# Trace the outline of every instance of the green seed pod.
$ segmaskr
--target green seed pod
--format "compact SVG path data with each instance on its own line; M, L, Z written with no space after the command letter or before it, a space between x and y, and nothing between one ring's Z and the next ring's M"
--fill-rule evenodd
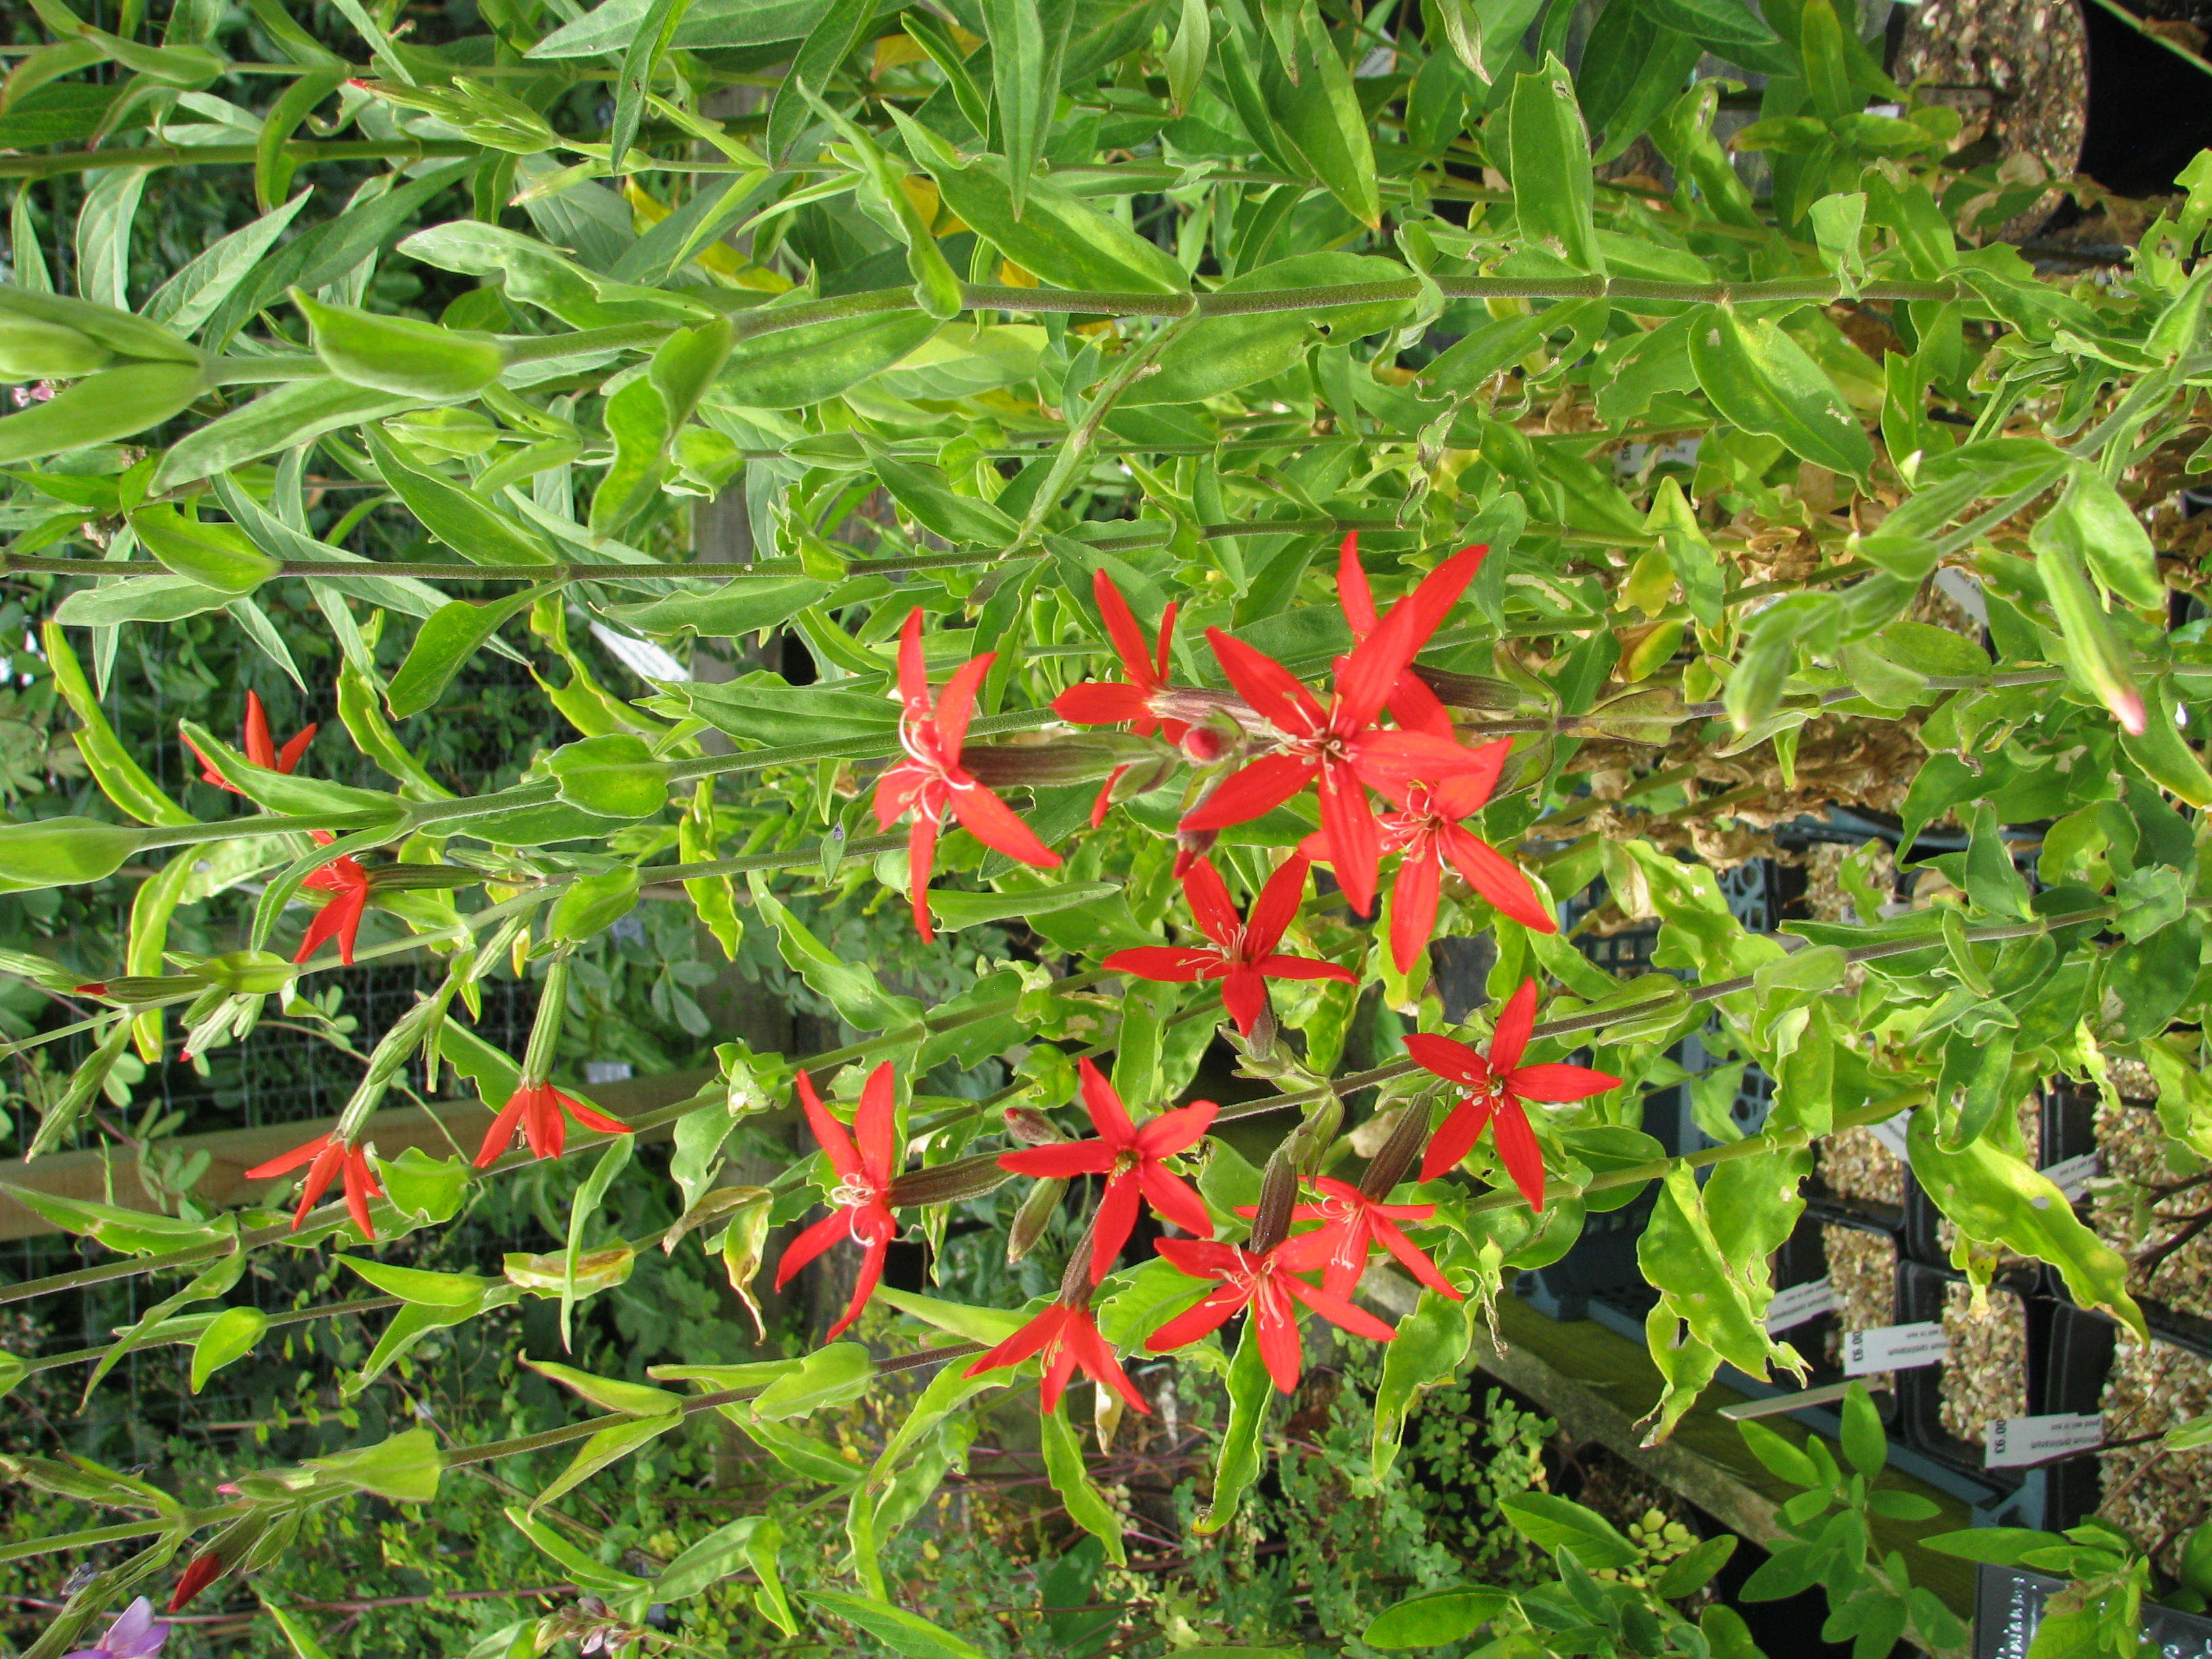
M1008 1231L1006 1258L1009 1267L1019 1261L1030 1252L1043 1236L1062 1201L1068 1182L1063 1178L1048 1178L1037 1181L1019 1206Z

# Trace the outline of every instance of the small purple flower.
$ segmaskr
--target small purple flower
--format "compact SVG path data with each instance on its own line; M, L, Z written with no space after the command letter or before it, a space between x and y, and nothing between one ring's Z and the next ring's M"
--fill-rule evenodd
M159 1653L168 1633L170 1626L154 1619L151 1602L143 1595L134 1600L111 1624L96 1645L65 1655L63 1659L149 1659Z

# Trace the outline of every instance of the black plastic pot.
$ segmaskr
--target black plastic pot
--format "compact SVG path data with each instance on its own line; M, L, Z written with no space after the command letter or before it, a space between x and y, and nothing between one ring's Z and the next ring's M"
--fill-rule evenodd
M2212 146L2212 77L2090 0L2081 0L2087 40L2087 104L2079 170L2119 194L2146 197L2173 191L2177 175L2201 149Z
M2024 1478L2023 1470L1986 1469L1982 1446L1961 1439L1943 1425L1941 1415L1942 1365L1936 1364L1897 1372L1899 1416L1905 1442L1926 1456L2001 1488L2016 1488ZM1912 1261L1899 1261L1896 1323L1942 1322L1948 1285L1963 1282L1963 1276ZM2024 1360L2023 1391L2033 1413L2037 1381L2033 1354L2034 1319L2029 1285L2008 1285L2001 1286L2020 1297L2028 1316L2028 1358Z

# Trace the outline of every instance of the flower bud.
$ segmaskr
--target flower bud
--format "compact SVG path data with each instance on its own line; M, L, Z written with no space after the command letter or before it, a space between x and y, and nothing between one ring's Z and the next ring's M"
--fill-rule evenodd
M1036 1146L1065 1143L1070 1138L1041 1112L1024 1107L1008 1107L1004 1114L1007 1133L1024 1146Z
M938 1165L926 1167L900 1175L891 1182L886 1198L892 1208L935 1206L963 1201L987 1194L1012 1178L1010 1173L1000 1168L994 1152Z
M1043 1236L1060 1206L1069 1182L1060 1177L1038 1180L1019 1206L1008 1232L1006 1259L1010 1267L1028 1255ZM1087 1268L1088 1251L1079 1253Z
M90 373L114 362L116 355L108 347L66 325L46 319L0 313L0 378L10 380L41 380L70 378Z
M210 958L198 964L198 972L210 982L233 994L272 995L288 989L301 971L297 965L276 954L263 951L240 951Z
M1261 1190L1254 1222L1245 1248L1255 1255L1267 1253L1286 1238L1298 1188L1297 1163L1287 1140L1270 1158L1262 1173Z
M1052 738L1042 742L1009 742L963 746L960 758L961 767L983 786L994 791L1017 786L1059 787L1094 781L1105 777L1121 766L1152 752L1151 744L1113 732Z

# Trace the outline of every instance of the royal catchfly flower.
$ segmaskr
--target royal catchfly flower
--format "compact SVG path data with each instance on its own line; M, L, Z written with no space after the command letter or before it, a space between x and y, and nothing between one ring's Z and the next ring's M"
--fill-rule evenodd
M143 1596L134 1599L112 1622L94 1645L70 1652L61 1659L149 1659L160 1652L171 1627L154 1619L150 1601Z
M339 855L318 868L303 879L301 886L327 895L322 908L310 922L294 960L303 963L325 939L337 939L342 965L353 966L358 931L371 889L370 875L366 867L350 855ZM335 839L328 831L311 831L317 843L327 846Z
M1466 1085L1470 1091L1430 1138L1420 1175L1426 1181L1456 1165L1477 1142L1486 1127L1490 1127L1502 1163L1533 1210L1541 1212L1546 1174L1542 1156L1525 1108L1529 1102L1566 1103L1579 1101L1620 1085L1621 1079L1587 1068L1558 1062L1525 1066L1520 1064L1533 1030L1537 996L1536 982L1529 978L1514 993L1498 1018L1487 1056L1454 1039L1416 1032L1405 1036L1407 1052L1419 1065L1436 1076Z
M1103 568L1093 573L1094 594L1103 625L1121 661L1125 680L1118 682L1086 682L1069 688L1053 701L1054 710L1064 720L1076 725L1126 724L1139 737L1158 735L1179 744L1188 729L1187 723L1157 713L1154 700L1167 690L1176 603L1170 600L1164 607L1155 646L1148 651L1139 625L1115 584ZM1103 783L1092 809L1092 828L1103 823L1114 788L1128 768L1118 767Z
M1249 1036L1267 1004L1267 979L1330 980L1357 985L1358 976L1340 965L1275 951L1297 911L1310 870L1307 858L1295 854L1278 867L1251 908L1249 921L1240 915L1223 881L1208 860L1201 857L1185 872L1184 884L1195 921L1214 946L1146 946L1119 950L1104 959L1105 969L1163 983L1221 980L1224 1006L1242 1034Z
M797 1073L797 1089L807 1123L841 1184L827 1196L832 1213L804 1230L786 1249L778 1264L775 1283L779 1289L808 1263L842 1240L851 1238L863 1246L864 1255L854 1294L843 1316L829 1331L827 1340L835 1340L856 1320L880 1280L888 1249L899 1229L888 1197L901 1160L896 1138L895 1079L890 1061L880 1063L864 1085L850 1131L826 1109L805 1071Z
M1377 787L1398 810L1378 817L1382 853L1401 854L1393 888L1390 945L1398 972L1407 973L1434 932L1443 871L1447 863L1502 914L1536 932L1556 932L1557 921L1522 871L1462 823L1486 805L1511 744L1502 738L1471 751L1484 763L1482 769L1431 783L1385 783ZM1302 848L1309 857L1334 862L1334 848L1326 830L1308 836Z
M1014 1366L1035 1354L1043 1357L1039 1402L1048 1416L1056 1409L1067 1383L1078 1367L1102 1388L1109 1389L1140 1413L1150 1414L1150 1407L1121 1368L1112 1347L1103 1340L1090 1306L1091 1282L1085 1270L1086 1252L1079 1249L1071 1255L1054 1303L968 1367L965 1375L974 1376L993 1370ZM1094 1237L1100 1223L1094 1218Z
M491 1125L475 1161L477 1168L486 1168L509 1149L519 1130L535 1158L557 1158L564 1149L566 1131L564 1113L580 1127L609 1134L632 1133L630 1126L602 1113L540 1079L520 1083Z
M1358 552L1358 532L1347 532L1340 546L1338 577L1338 599L1347 628L1355 643L1363 642L1376 631L1382 622L1373 601L1371 590ZM1431 732L1448 738L1453 734L1449 714L1435 693L1409 663L1391 690L1386 707L1403 728ZM1471 556L1475 571L1488 551L1486 544L1463 550L1462 556Z
M334 1179L343 1174L344 1202L366 1239L376 1239L370 1218L369 1201L382 1193L362 1150L341 1139L335 1132L319 1137L243 1173L246 1180L258 1180L285 1174L304 1164L309 1166L301 1183L293 1227L296 1231Z
M1220 782L1181 823L1182 832L1215 831L1261 817L1313 784L1317 788L1322 826L1329 836L1339 881L1354 909L1365 913L1374 902L1382 839L1366 790L1386 781L1435 783L1481 769L1476 754L1436 731L1385 730L1376 724L1418 652L1474 577L1484 550L1469 547L1432 572L1336 665L1334 690L1327 706L1279 663L1219 629L1208 629L1208 640L1231 684L1273 731L1270 747Z
M1279 1249L1285 1265L1297 1272L1321 1272L1325 1291L1346 1297L1358 1284L1373 1246L1380 1244L1420 1283L1455 1300L1463 1298L1424 1252L1407 1237L1399 1223L1426 1221L1435 1215L1434 1204L1392 1205L1369 1195L1360 1188L1328 1176L1316 1176L1311 1182L1319 1201L1297 1206L1294 1219L1321 1221L1320 1228L1288 1240Z
M996 655L991 652L967 662L933 698L927 678L921 637L921 612L909 612L902 636L897 670L902 708L899 722L900 744L908 758L888 769L878 781L872 805L879 826L885 829L911 813L908 846L911 903L917 927L925 939L934 938L927 891L936 845L947 811L983 844L1031 866L1052 869L1062 862L1002 800L962 767L960 755L978 690Z
M1158 1250L1178 1270L1192 1277L1218 1281L1196 1304L1161 1326L1146 1342L1147 1351L1162 1354L1188 1346L1219 1327L1238 1310L1250 1307L1265 1366L1279 1391L1292 1392L1302 1371L1302 1349L1297 1325L1297 1305L1303 1304L1347 1332L1386 1342L1395 1334L1389 1326L1344 1297L1305 1282L1285 1255L1285 1245L1259 1254L1239 1245L1206 1241L1164 1238Z
M312 722L288 741L280 750L275 744L265 710L257 694L248 691L242 746L246 759L254 765L285 775L293 773L319 727ZM243 791L227 780L209 757L187 738L182 740L203 765L203 781L229 793L243 794Z
M1159 1114L1139 1127L1133 1123L1116 1091L1088 1058L1078 1061L1082 1096L1098 1138L1000 1154L999 1166L1012 1172L1048 1179L1096 1174L1108 1177L1091 1236L1090 1282L1096 1285L1109 1272L1134 1228L1141 1198L1164 1218L1196 1237L1211 1237L1212 1224L1202 1200L1193 1188L1165 1167L1164 1160L1201 1139L1218 1109L1206 1101Z

